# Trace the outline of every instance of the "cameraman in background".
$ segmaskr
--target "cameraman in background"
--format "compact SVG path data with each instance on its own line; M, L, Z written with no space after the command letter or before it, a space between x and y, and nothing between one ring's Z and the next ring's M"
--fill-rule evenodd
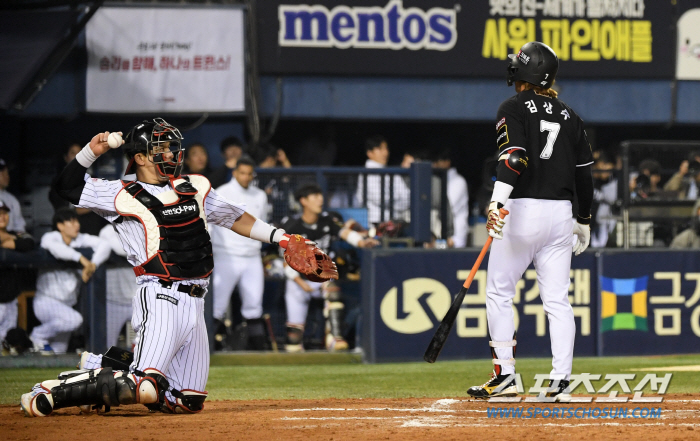
M698 198L700 183L700 150L690 154L687 160L682 161L678 170L662 188L666 191L674 191L678 192L678 199L685 200L693 200Z
M683 231L674 237L670 245L670 248L679 249L700 248L700 201L697 201L693 208L693 216L691 219L691 223L689 228Z

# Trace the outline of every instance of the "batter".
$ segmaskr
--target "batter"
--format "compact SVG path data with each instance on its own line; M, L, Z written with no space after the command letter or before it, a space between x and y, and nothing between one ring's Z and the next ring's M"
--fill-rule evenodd
M593 159L581 118L567 105L557 98L557 92L551 89L558 70L558 58L552 49L540 42L528 42L514 55L509 55L507 82L509 86L514 84L517 94L502 103L497 114L496 135L499 158L497 178L489 207L487 230L493 240L487 272L487 315L494 368L493 376L487 383L469 389L468 394L477 398L516 395L514 354L516 344L512 305L516 285L531 262L535 267L544 310L548 317L553 359L548 395L561 402L571 398L567 390L572 367L575 332L574 314L568 300L568 293L572 246L577 256L586 249L590 240L590 212L593 195L591 166ZM577 221L572 223L572 204L575 189L579 208ZM505 220L499 219L498 210L503 207L511 213Z

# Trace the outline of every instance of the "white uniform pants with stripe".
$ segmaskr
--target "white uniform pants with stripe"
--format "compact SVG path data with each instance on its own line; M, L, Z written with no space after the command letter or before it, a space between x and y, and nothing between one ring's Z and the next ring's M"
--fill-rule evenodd
M209 345L204 317L204 298L195 298L174 289L180 284L174 282L173 287L166 289L156 282L148 282L139 291L133 300L133 308L132 325L136 333L136 345L134 349L134 361L130 368L142 371L148 368L154 368L164 374L173 388L180 390L189 389L201 392L205 391L209 369Z
M287 279L285 287L285 297L287 313L287 323L304 326L307 318L309 302L312 297L319 298L323 298L322 287L323 283L307 281L305 282L312 288L312 292L306 292L293 280Z
M237 285L241 298L241 314L245 320L261 318L263 311L264 272L261 255L251 256L241 256L219 253L214 253L214 271L212 276L213 298L213 317L219 320L223 319L227 310L233 290Z
M549 329L553 359L551 379L569 379L572 367L575 327L573 311L568 299L573 235L572 208L570 201L523 199L508 200L505 208L511 213L507 216L502 240L493 239L488 266L487 281L487 313L491 341L502 342L512 341L514 331L512 304L516 285L531 262L535 265L540 294L549 323ZM506 360L512 358L513 348L495 348L497 358ZM514 373L513 366L502 366L502 374ZM518 335L518 340L528 339L528 335Z
M65 353L67 349L71 333L82 325L83 319L82 315L71 307L56 299L42 295L38 295L34 297L33 305L35 317L42 323L33 329L30 338L37 344L41 345L50 344L55 353Z
M0 303L0 341L4 340L8 331L12 329L17 327L18 313L18 307L17 298L11 301L6 303Z

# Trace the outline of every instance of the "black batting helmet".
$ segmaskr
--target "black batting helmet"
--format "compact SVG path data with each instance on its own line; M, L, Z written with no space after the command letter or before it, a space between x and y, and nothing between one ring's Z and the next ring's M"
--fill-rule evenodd
M510 62L507 69L507 82L508 86L512 86L515 81L522 81L545 88L551 88L557 73L559 62L556 53L548 46L540 42L533 41L523 45L518 53L508 55Z
M175 178L179 176L183 168L184 152L182 145L183 138L179 130L161 118L156 118L151 121L144 121L134 127L125 135L123 148L129 162L124 174L135 173L134 156L138 153L143 153L150 157L151 155L159 173L169 178ZM164 156L166 152L157 151L165 143L174 157L170 160L166 160Z

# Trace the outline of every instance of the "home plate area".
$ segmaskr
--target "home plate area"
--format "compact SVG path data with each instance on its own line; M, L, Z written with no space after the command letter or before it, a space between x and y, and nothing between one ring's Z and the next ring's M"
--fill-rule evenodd
M536 434L538 440L582 439L627 441L641 439L648 441L659 440L700 439L700 394L668 394L661 403L572 403L567 404L521 403L491 403L461 398L430 399L426 398L367 399L261 400L207 401L203 412L193 415L170 415L149 413L144 406L120 406L105 415L82 415L77 408L60 409L47 418L24 418L18 406L0 405L0 430L4 440L37 439L67 440L103 438L105 433L126 433L129 440L184 439L261 440L362 440L464 440L476 436L480 439L516 440L531 439Z
M537 426L542 428L541 439L553 438L559 435L581 439L589 439L597 434L604 434L607 439L647 439L679 439L700 437L700 400L697 396L683 395L668 396L660 403L529 403L507 404L461 399L336 400L337 406L320 405L280 409L279 428L308 435L304 439L315 439L319 432L326 430L326 440L337 434L337 439L417 439L439 434L441 439L460 439L474 433L470 428L478 428L479 438L489 434L504 439L525 439Z

